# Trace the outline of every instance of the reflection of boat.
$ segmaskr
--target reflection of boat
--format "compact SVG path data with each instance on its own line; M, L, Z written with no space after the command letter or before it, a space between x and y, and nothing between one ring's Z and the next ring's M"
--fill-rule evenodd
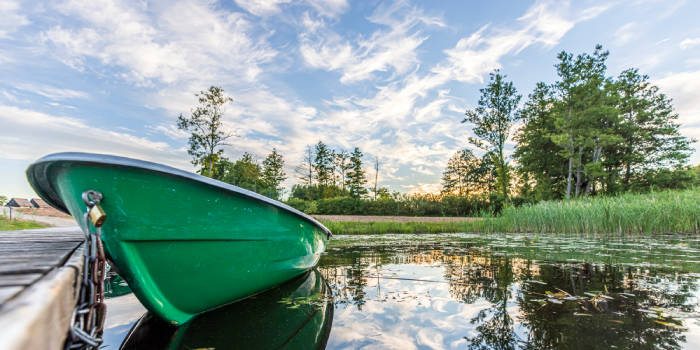
M146 313L133 327L119 349L280 349L324 349L328 339L333 317L333 306L331 290L327 286L320 273L315 270L306 275L252 298L199 315L190 322L180 327L174 327ZM291 301L290 305L283 301Z
M113 298L132 293L131 289L129 288L127 283L122 279L124 278L113 272L108 273L109 278L106 278L104 284L105 296L108 298Z
M87 210L82 198L84 191L95 190L103 195L100 205L108 217L102 227L102 237L107 254L144 306L159 316L174 324L184 323L197 314L270 288L301 274L316 265L331 233L314 219L286 205L255 193L195 174L153 163L121 157L81 153L58 153L41 158L27 169L28 180L39 195L52 206L70 214L84 227L83 216Z

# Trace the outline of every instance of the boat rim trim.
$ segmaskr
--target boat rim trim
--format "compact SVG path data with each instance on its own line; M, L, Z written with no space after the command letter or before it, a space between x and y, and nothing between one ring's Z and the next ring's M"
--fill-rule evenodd
M135 168L152 171L196 181L241 195L258 200L295 214L321 228L329 238L332 234L330 230L314 218L286 204L246 189L194 173L157 163L131 158L112 155L77 152L62 152L46 155L33 163L26 169L26 175L30 184L40 197L53 207L66 213L70 214L46 175L46 168L51 164L58 162L74 162L101 165L111 165Z

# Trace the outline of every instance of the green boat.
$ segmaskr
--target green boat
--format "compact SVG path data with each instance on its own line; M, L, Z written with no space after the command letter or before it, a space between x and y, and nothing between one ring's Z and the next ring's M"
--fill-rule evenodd
M331 291L318 271L313 270L308 273L254 297L199 315L185 325L179 327L171 326L148 312L136 322L122 342L119 350L144 349L160 350L214 349L325 349L328 340L332 324L334 308Z
M82 196L85 191L98 191L103 196L100 205L107 217L101 228L105 251L112 267L123 277L143 305L152 312L172 324L184 324L198 314L264 291L302 274L316 265L331 235L330 231L313 218L289 206L247 190L192 173L155 163L115 156L83 153L59 153L42 157L27 169L28 180L39 196L52 206L73 216L84 231L89 229L83 218L87 211Z

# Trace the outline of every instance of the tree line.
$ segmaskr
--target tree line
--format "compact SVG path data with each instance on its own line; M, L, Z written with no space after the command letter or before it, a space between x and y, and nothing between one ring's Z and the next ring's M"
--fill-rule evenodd
M220 87L213 86L196 94L198 102L189 115L179 114L176 127L189 133L188 146L188 153L192 158L192 164L196 167L199 174L254 191L275 199L280 199L284 190L282 184L287 178L284 168L285 163L282 155L274 148L260 164L252 154L246 152L239 160L232 161L224 155L223 146L228 145L227 140L235 136L225 130L222 119L224 106L233 101ZM307 146L304 160L295 170L299 183L292 187L291 199L313 200L340 197L361 198L367 195L368 191L366 185L368 181L363 166L363 154L357 146L350 152L343 150L333 150L320 140L315 146ZM374 195L375 199L389 194L387 189L378 189L375 175ZM379 164L377 160L375 171L379 172Z
M413 215L472 215L487 211L499 211L502 205L605 194L610 195L631 191L644 191L654 188L683 188L698 184L700 166L693 169L688 166L692 140L679 134L678 114L673 111L672 101L635 68L624 70L616 76L608 76L606 63L609 53L598 44L592 53L574 54L564 51L558 54L555 67L558 78L554 83L539 82L521 105L522 95L499 69L491 73L475 107L467 110L462 122L472 124L473 137L466 139L481 155L470 149L460 149L448 161L442 177L442 193L438 195L402 195L378 186L379 160L375 158L375 176L371 194L363 164L364 153L356 146L352 151L333 149L321 141L307 146L302 161L294 170L298 183L292 186L288 204L310 213L337 214ZM279 200L284 190L281 184L287 179L282 155L274 148L260 164L249 152L233 162L225 156L222 148L233 135L225 131L222 120L224 106L232 101L221 88L213 86L196 94L199 104L186 116L179 114L177 127L190 133L188 152L200 174L257 192ZM514 141L515 147L509 157L507 145Z
M538 82L520 108L521 95L499 70L491 73L489 83L480 90L481 96L475 108L468 110L462 123L472 123L474 136L467 141L485 153L479 158L469 149L458 150L449 160L442 178L443 192L463 196L481 196L489 194L504 202L517 198L532 201L569 198L601 194L612 195L628 191L643 191L652 188L673 188L693 186L697 183L697 172L688 166L692 140L681 135L671 99L663 93L635 68L626 69L614 77L607 76L606 61L610 53L597 45L592 53L574 54L564 51L557 55L556 69L558 80L553 83ZM511 163L505 155L505 145L511 136L516 143ZM514 135L509 134L516 122L521 125Z
M341 197L348 197L356 199L365 197L369 192L366 186L368 182L367 175L363 168L363 159L364 155L358 147L354 147L352 153L342 149L334 150L321 141L316 144L307 146L302 163L295 168L295 172L300 183L293 185L290 198L306 200L314 200ZM377 178L375 175L374 199L388 195L388 190L384 188L377 189ZM375 171L379 171L378 163Z

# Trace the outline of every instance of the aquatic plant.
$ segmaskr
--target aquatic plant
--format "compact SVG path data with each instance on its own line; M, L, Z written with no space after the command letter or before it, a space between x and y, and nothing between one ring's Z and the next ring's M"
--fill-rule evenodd
M579 233L652 234L679 233L698 233L700 226L700 188L685 190L672 190L639 194L630 193L614 197L593 197L562 201L546 201L535 204L504 208L500 216L491 216L484 214L482 219L462 222L322 222L336 234L426 233L465 232Z
M700 189L674 190L641 194L625 194L614 197L597 197L563 201L547 201L532 205L505 208L499 217L486 220L485 227L474 227L475 231L529 232L604 233L697 233L700 222Z

